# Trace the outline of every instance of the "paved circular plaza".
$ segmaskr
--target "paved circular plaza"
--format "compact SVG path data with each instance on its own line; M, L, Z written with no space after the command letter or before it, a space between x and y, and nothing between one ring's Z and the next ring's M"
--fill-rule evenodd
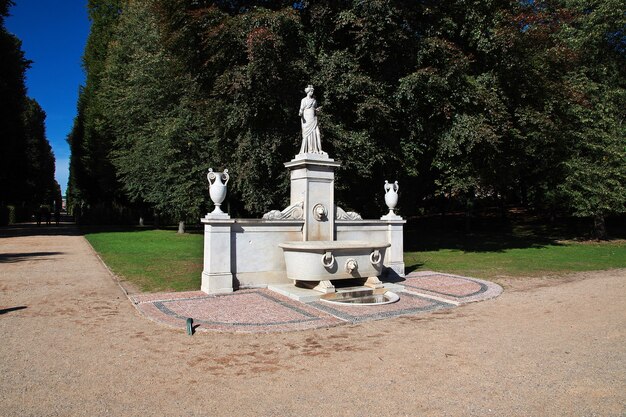
M400 294L400 300L392 304L373 306L328 304L322 301L307 303L296 301L268 289L244 289L225 295L208 295L200 291L133 295L129 297L139 311L151 320L185 330L187 317L193 319L194 329L202 331L254 332L269 332L311 329L390 318L405 315L422 314L437 310L452 308L471 302L481 301L498 296L502 291L501 287L493 283L476 279L427 271L409 273L399 284L405 288Z

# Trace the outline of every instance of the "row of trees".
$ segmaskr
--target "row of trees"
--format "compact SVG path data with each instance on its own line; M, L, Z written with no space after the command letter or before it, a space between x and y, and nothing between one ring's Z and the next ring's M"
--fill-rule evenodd
M9 15L9 8L14 4L9 0L0 0L0 177L0 224L25 220L41 205L61 204L61 195L60 188L54 178L55 170L55 162L53 153L45 133L45 112L35 100L27 97L24 79L31 62L26 59L21 48L21 41L5 29L4 20Z
M255 215L288 203L288 175L282 164L293 157L300 144L298 104L306 84L315 84L318 102L324 107L320 116L324 150L344 163L338 173L336 197L341 205L372 217L382 212L382 198L376 202L365 183L381 183L386 178L403 183L402 212L407 215L452 204L468 210L479 202L522 205L549 213L564 213L593 218L601 235L605 215L626 212L626 138L623 121L626 104L626 10L622 1L612 0L592 2L577 0L532 1L496 0L411 1L407 0L329 1L89 0L92 28L83 60L88 80L80 95L77 118L69 139L72 150L69 191L70 202L86 214L128 210L153 212L181 221L197 218L207 207L206 168L228 168L234 178L229 184L229 210L235 215Z

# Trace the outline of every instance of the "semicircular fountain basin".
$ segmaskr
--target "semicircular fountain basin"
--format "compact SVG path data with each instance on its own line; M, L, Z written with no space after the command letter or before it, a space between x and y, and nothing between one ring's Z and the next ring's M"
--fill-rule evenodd
M320 297L322 301L333 304L338 304L354 306L370 306L390 304L398 301L400 297L396 294L384 288L379 289L362 289L351 291L332 293L326 294Z
M386 250L391 244L384 242L379 243L360 241L291 241L279 244L284 253L287 275L289 279L304 281L314 281L376 277L381 274Z

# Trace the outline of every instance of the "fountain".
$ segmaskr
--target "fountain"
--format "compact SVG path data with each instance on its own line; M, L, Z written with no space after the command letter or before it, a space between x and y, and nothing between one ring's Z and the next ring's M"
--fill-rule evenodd
M210 194L216 205L216 210L201 219L205 226L204 239L204 266L201 290L210 294L230 292L237 288L252 287L267 287L302 301L318 300L323 294L346 293L354 292L354 287L338 291L337 287L356 283L361 296L366 295L379 303L394 300L391 296L385 301L382 297L389 286L378 278L388 279L404 275L403 248L403 219L394 212L397 201L398 182L384 182L385 200L390 212L376 220L364 220L358 213L345 211L334 204L334 172L341 164L331 158L322 150L320 134L316 116L317 104L313 96L313 87L309 85L300 107L303 140L300 152L284 166L290 170L291 180L290 205L282 210L273 210L265 214L262 219L231 219L229 215L219 210L228 180L228 172L209 172ZM338 296L344 300L356 297Z

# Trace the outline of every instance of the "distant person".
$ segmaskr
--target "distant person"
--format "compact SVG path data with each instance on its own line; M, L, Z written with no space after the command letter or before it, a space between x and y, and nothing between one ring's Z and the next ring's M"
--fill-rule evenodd
M57 204L55 205L54 216L56 225L59 225L60 221L60 213L59 204Z
M36 221L38 226L40 226L42 219L42 207L40 206L35 212Z
M42 212L42 217L45 217L46 225L50 225L51 223L51 213L50 209L47 205L43 205L41 206Z

